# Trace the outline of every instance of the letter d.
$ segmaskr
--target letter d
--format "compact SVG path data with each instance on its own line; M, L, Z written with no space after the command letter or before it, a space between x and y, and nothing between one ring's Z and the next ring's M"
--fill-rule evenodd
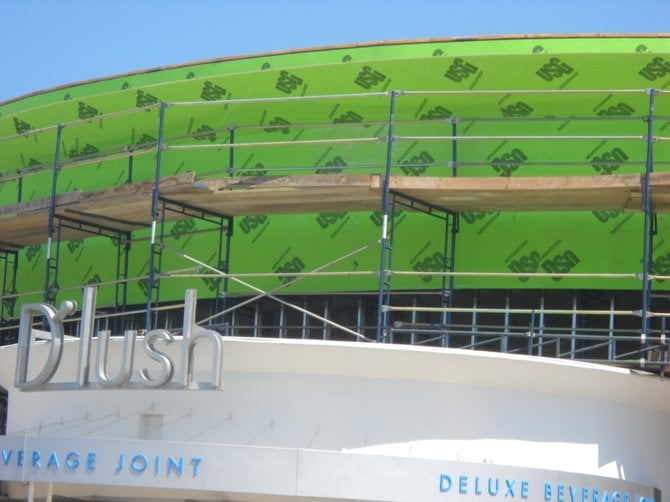
M62 320L76 311L76 302L66 301L61 303L60 308L57 312L53 306L41 303L27 304L23 305L21 309L16 371L15 386L22 390L29 390L37 388L49 382L57 370L62 355L64 335ZM28 372L30 360L30 354L33 338L33 331L38 332L32 328L34 313L41 313L47 321L51 330L50 333L41 332L42 336L50 342L50 350L44 366L37 376L31 380L28 380Z
M440 492L448 492L452 486L452 482L451 477L445 474L441 474L440 477Z

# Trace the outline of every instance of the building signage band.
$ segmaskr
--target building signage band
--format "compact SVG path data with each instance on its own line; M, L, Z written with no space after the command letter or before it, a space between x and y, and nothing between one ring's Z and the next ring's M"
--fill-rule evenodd
M215 444L81 438L59 438L12 436L0 436L0 480L23 482L129 486L244 493L272 493L276 495L336 498L344 500L444 501L461 502L475 501L584 502L660 502L660 492L654 488L628 481L590 475L489 464L374 455L345 452Z

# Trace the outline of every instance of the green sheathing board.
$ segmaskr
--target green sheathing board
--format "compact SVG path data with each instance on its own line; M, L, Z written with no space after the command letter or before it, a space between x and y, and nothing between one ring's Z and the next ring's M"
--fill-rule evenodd
M94 190L154 178L159 120L158 102L175 103L166 109L162 176L195 171L199 176L337 173L383 173L386 164L390 90L406 91L397 95L391 172L412 176L452 176L455 161L457 176L527 176L644 173L647 160L647 121L650 99L645 89L670 89L670 38L602 38L442 41L328 49L209 62L73 85L0 105L0 205L35 199L49 196L58 124L62 124L58 192ZM618 211L575 213L461 213L456 253L456 270L471 272L539 272L638 273L642 271L643 215ZM371 247L326 269L330 271L364 272L378 269L381 220L376 212L356 213L343 208L338 213L240 217L235 219L230 270L238 273L311 271L366 245ZM394 270L441 271L445 224L436 218L400 209L395 220ZM77 291L81 284L109 281L116 277L116 244L110 238L101 237L61 243L58 287ZM457 277L456 288L573 288L638 289L640 280L599 278ZM166 246L217 267L219 230L215 225L195 219L165 225ZM327 292L376 290L379 278L373 274L301 280L281 292ZM19 292L37 291L30 299L39 299L44 280L45 246L34 246L20 252ZM180 300L184 288L198 286L200 297L212 297L217 285L212 279L162 279L161 300ZM654 245L654 273L667 275L670 258L670 218L658 215ZM136 278L148 274L148 231L133 233L129 275ZM655 95L653 136L670 137L670 97L665 93ZM395 289L440 289L441 278L422 275L392 279ZM670 169L670 141L653 142L654 171ZM194 270L194 264L172 252L164 253L162 271ZM146 294L144 281L132 281L127 303L143 303ZM285 278L248 278L248 282L262 289L283 287ZM106 285L99 290L99 305L114 304L115 287ZM313 97L335 95L311 100L238 101L243 99ZM252 293L245 285L231 281L231 294ZM538 91L591 91L587 93L537 93ZM468 91L463 94L434 94L429 91ZM655 280L654 289L667 289L667 283ZM327 143L307 143L316 140L353 140ZM138 221L151 222L148 215L137 215Z

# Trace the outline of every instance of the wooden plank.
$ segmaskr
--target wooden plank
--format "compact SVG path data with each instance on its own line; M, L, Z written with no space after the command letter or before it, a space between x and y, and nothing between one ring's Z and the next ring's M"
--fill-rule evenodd
M148 227L150 223L151 198L154 184L153 180L137 183L121 185L98 191L81 193L75 192L59 195L56 200L55 215L73 216L68 210L80 212L76 219L93 224L97 224L115 228L121 231L130 231ZM21 205L12 205L6 212L5 216L0 221L0 239L20 248L36 244L46 243L50 197L37 201L29 201ZM192 187L195 177L193 173L163 178L159 187L173 188L178 187ZM91 237L90 233L68 228L61 228L61 240L65 241ZM108 217L137 221L137 225L131 226L111 223Z
M373 187L380 183L372 181L377 175L310 175L306 176L254 177L221 178L200 180L189 191L178 188L160 191L170 199L231 216L349 211L380 209L380 192Z
M393 191L426 201L452 211L550 211L603 210L640 210L640 205L636 204L641 190L641 179L639 175L610 175L606 176L504 178L449 178L395 177L391 179L390 186Z
M37 212L48 209L50 205L51 197L46 197L44 198L38 199L2 206L0 206L0 217L15 216L19 214L23 214L34 211ZM62 194L58 194L56 198L56 205L65 205L75 203L81 199L81 191L76 191L72 192L67 192Z
M465 178L392 176L389 187L396 193L418 199L452 211L576 211L609 210L642 211L642 178L640 174L623 175L556 177ZM231 216L381 210L382 182L380 175L307 175L303 176L227 177L196 180L192 173L162 179L160 188L161 194L172 200L210 211ZM153 182L146 181L93 192L62 194L57 200L56 215L74 216L77 220L113 228L126 232L149 227ZM18 248L46 242L49 204L42 200L0 208L0 240ZM652 209L660 214L670 212L670 173L654 173L651 178ZM78 230L62 228L61 240L77 239L91 235ZM168 222L189 217L169 210L165 215Z

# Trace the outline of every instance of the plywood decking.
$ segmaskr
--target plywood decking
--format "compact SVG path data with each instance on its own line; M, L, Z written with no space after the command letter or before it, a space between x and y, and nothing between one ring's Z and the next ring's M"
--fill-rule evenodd
M611 175L607 176L476 178L418 177L392 176L389 181L392 193L408 196L453 211L575 211L608 210L642 211L642 175ZM223 177L197 180L192 173L161 179L160 195L167 200L196 207L206 211L229 216L380 210L383 190L383 178L378 175L326 175L239 177ZM153 182L140 182L93 192L70 192L56 196L55 216L126 232L150 227ZM0 249L15 249L46 242L50 200L46 198L0 207ZM651 176L652 211L659 213L670 212L670 173L656 173ZM61 240L77 239L92 235L79 229L62 227ZM166 220L171 221L189 216L173 212L166 212Z

